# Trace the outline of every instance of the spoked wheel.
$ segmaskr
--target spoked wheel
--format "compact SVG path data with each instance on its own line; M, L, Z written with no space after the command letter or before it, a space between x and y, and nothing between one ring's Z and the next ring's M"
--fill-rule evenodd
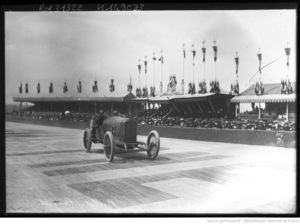
M85 129L83 137L83 144L86 152L89 152L91 149L92 142L91 139L91 133L90 129Z
M105 133L103 141L104 147L104 153L107 161L112 162L114 158L114 141L112 133L108 131L108 132Z
M160 137L157 131L153 130L149 133L149 134L147 138L147 146L148 150L147 151L148 159L154 160L158 155L159 154L160 144Z

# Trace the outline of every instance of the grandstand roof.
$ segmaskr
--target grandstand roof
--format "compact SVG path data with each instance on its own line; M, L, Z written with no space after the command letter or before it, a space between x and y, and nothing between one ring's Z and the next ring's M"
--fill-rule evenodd
M132 93L127 93L127 95L114 94L113 92L109 94L107 94L104 96L79 96L81 95L75 96L58 96L60 97L54 96L41 96L43 97L35 96L30 96L26 97L22 96L13 97L14 102L30 102L34 103L39 102L125 102L130 100L135 97Z
M296 83L294 82L293 81L292 86L294 93L292 94L281 94L281 83L274 83L264 84L264 94L259 96L255 94L255 84L254 84L244 91L239 95L231 99L232 104L233 103L248 103L255 102L257 103L262 102L260 103L269 102L277 102L275 103L284 102L295 102L296 100L296 93L295 95L296 89Z

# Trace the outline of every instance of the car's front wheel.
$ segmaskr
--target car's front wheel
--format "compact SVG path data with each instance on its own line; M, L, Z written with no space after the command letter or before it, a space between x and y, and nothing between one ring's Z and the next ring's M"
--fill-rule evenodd
M107 131L104 136L103 141L104 148L104 152L106 159L108 162L112 162L114 158L114 139L112 133L109 131Z
M154 130L152 130L149 134L147 138L147 146L148 150L147 151L148 159L153 160L158 156L160 147L160 137L158 132Z
M91 133L90 129L85 129L83 137L83 144L86 152L89 152L91 149L92 144L91 137Z

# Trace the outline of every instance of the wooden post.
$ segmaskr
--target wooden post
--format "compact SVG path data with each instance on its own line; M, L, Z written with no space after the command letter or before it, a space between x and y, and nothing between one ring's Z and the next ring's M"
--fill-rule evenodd
M19 107L19 114L18 112L19 116L21 116L22 104L22 102L20 102Z
M286 104L286 119L288 122L288 101Z
M259 115L258 113L258 119L261 119L261 106L259 102L259 107L258 111Z
M239 104L235 103L235 118L237 118L237 105Z

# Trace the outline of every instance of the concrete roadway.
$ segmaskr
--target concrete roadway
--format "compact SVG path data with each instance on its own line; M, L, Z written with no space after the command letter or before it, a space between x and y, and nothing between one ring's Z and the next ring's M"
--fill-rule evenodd
M255 146L236 144L197 141L165 138L161 138L161 149L158 159L153 161L148 161L145 152L118 154L113 163L105 162L101 144L93 145L91 154L83 151L82 136L82 130L10 122L6 122L6 190L7 212L62 213L193 213L204 214L229 213L233 214L244 213L294 213L296 206L296 149L265 146ZM138 136L138 140L145 141L146 136Z

